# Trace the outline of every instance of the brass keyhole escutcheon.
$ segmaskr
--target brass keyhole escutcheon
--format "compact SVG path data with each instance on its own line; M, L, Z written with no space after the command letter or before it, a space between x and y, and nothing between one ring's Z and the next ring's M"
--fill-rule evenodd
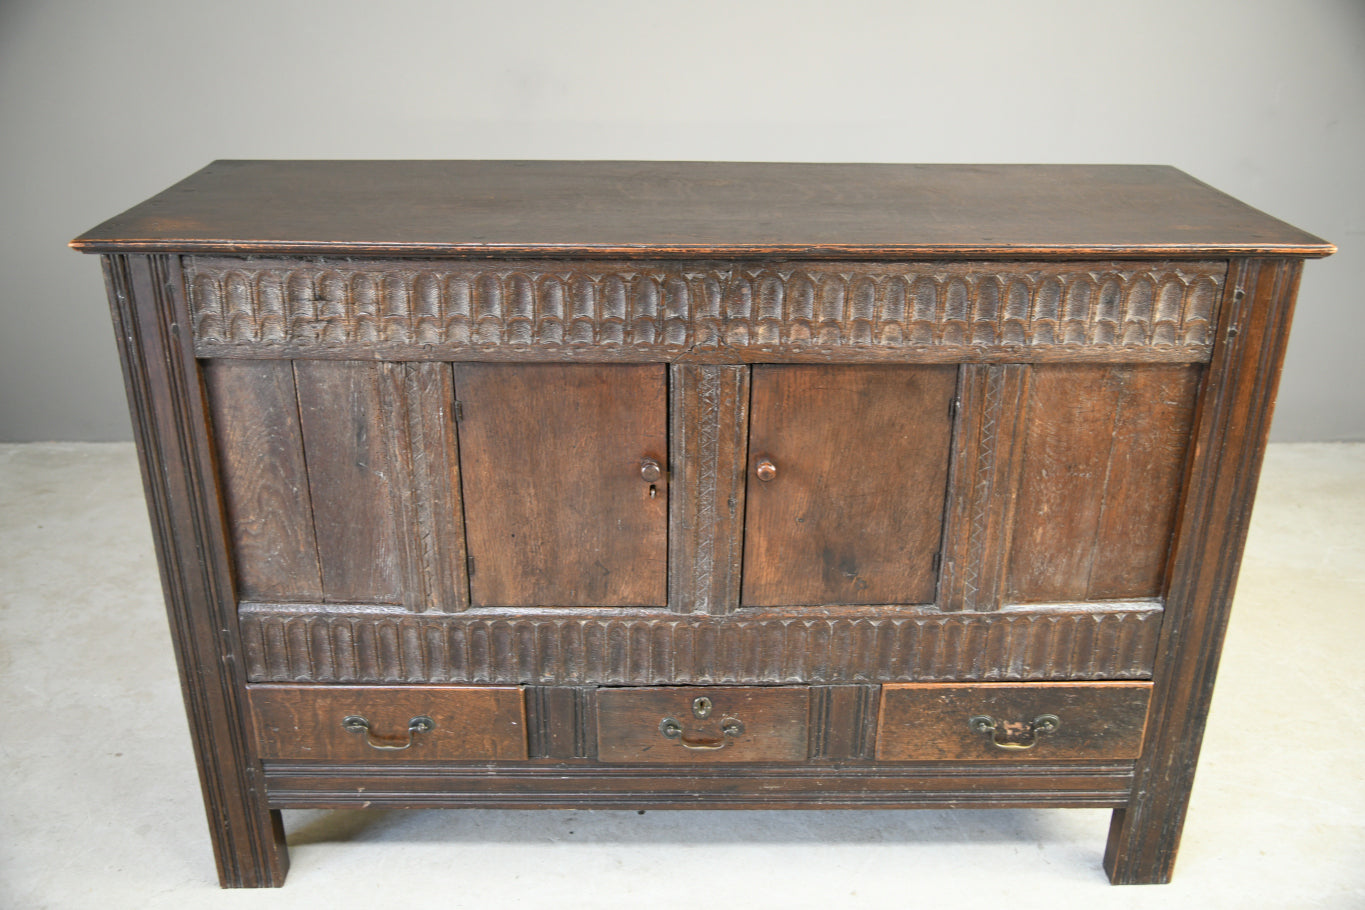
M666 717L660 722L659 731L665 738L676 741L685 748L694 751L713 751L724 749L730 742L743 734L745 725L736 717L723 717L720 723L720 736L703 732L687 732L682 723L672 717ZM713 701L708 696L700 696L693 699L691 708L694 719L705 720L712 716L714 709Z

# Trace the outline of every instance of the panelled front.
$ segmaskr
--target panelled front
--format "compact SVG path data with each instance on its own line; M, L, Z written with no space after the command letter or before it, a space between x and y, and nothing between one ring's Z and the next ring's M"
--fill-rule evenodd
M225 885L280 884L288 862L280 809L341 807L788 808L1083 806L1116 808L1104 865L1116 883L1168 879L1185 809L1303 257L1332 248L1167 169L541 163L221 162L73 242L104 256L109 293L221 878Z
M505 265L494 283L488 265L210 260L187 264L218 454L250 675L254 682L652 684L1147 678L1155 648L1175 511L1223 263L982 264L964 263L750 265L718 263L592 266ZM435 312L419 319L425 344L391 351L418 360L353 360L414 319L415 293L492 326L521 293L537 308L561 294L578 342L552 334L442 341ZM744 311L753 331L710 348L669 349L669 319L700 332L710 299L729 326ZM243 335L243 294L283 318ZM638 337L602 335L615 293ZM900 323L860 341L857 312ZM336 303L310 312L291 297L308 292ZM778 340L762 347L769 318Z

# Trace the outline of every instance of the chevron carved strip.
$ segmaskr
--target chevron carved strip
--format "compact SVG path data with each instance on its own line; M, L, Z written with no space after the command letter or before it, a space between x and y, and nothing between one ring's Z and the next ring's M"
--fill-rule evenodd
M257 259L186 257L185 264L197 354L206 357L294 356L439 359L479 353L550 359L580 356L649 358L729 354L734 358L854 351L891 358L929 351L956 357L1087 353L1144 360L1207 361L1227 264L1219 261L1072 263L1018 262L717 262L577 261L432 262L397 260Z

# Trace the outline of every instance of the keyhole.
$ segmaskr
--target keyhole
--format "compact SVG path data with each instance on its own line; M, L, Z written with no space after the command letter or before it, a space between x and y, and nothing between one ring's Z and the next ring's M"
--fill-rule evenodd
M649 487L649 495L651 499L655 498L657 494L657 488L655 484L651 484Z

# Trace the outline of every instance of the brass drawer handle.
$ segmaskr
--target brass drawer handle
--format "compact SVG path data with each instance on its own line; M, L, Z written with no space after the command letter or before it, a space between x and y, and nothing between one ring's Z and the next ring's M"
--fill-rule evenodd
M721 737L711 737L685 733L682 724L672 717L666 717L661 721L659 729L665 738L678 740L683 747L695 751L713 751L725 748L730 739L739 737L744 731L744 724L736 718L726 717L721 720ZM704 720L711 716L714 706L712 700L706 696L699 696L692 701L692 713L698 720Z
M1040 736L1056 731L1061 724L1057 715L1043 714L1028 722L998 722L988 715L977 715L970 718L968 722L973 732L990 736L992 744L996 747L1005 750L1021 751L1030 749L1037 745Z
M407 727L408 733L406 742L399 744L391 744L375 739L371 732L371 724L364 716L352 715L342 719L342 727L350 732L363 733L366 745L376 750L399 751L408 749L412 746L418 734L429 732L435 728L435 722L428 716L418 716L411 719Z
M762 458L757 463L755 472L759 480L765 482L771 482L777 477L777 468L773 461L767 458Z
M723 719L721 726L722 737L707 737L696 734L685 733L681 724L676 720L670 717L664 719L660 725L660 731L665 738L678 740L684 748L696 751L713 751L725 748L732 738L736 738L744 733L744 726L738 719L728 717Z

